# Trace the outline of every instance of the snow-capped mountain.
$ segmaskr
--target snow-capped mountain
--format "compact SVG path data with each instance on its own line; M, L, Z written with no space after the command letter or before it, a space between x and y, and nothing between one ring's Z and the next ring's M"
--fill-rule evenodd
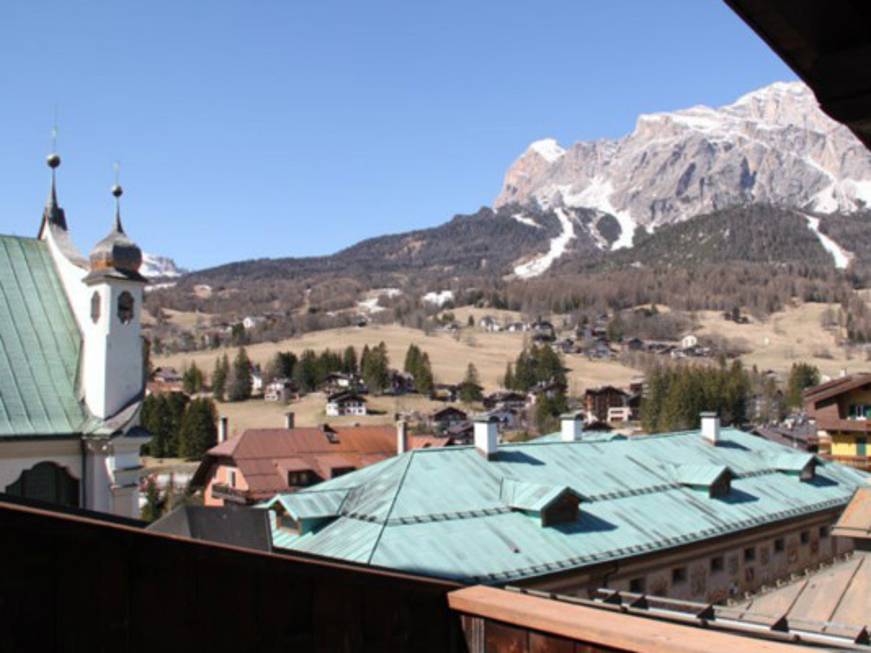
M619 225L619 235L609 243L612 249L631 246L637 225L649 230L730 206L764 203L822 213L851 212L871 204L871 154L847 128L831 120L819 109L812 91L800 82L771 84L719 109L701 106L673 112L641 115L633 132L621 139L580 142L564 149L553 138L537 141L510 167L494 207L515 204L545 208L588 207L612 215ZM559 256L573 236L566 228L562 235L566 242L553 242L549 254ZM545 261L533 270L517 270L524 277L550 264Z
M140 273L147 278L152 279L162 279L177 278L188 271L178 267L173 259L143 252Z

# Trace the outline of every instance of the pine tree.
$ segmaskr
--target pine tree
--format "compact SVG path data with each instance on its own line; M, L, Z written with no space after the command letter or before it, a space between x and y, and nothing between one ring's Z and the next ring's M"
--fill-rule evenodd
M469 363L467 369L464 379L459 388L459 396L461 401L465 403L471 403L482 400L482 389L479 383L479 379L477 370L473 363Z
M214 398L219 401L224 401L226 393L227 380L229 369L229 362L226 352L222 357L216 360L215 367L212 376L212 393Z
M414 343L410 344L405 357L403 370L407 373L414 375L418 372L421 354L421 351Z
M182 386L185 393L191 395L199 393L202 389L204 381L202 372L197 366L194 361L191 365L184 370L182 378Z
M316 390L318 386L318 358L313 350L309 349L304 351L294 367L294 373L293 377L301 392L306 393Z
M802 402L802 392L807 388L820 384L820 376L819 369L815 366L805 363L794 363L791 368L787 384L787 405L793 408L797 408L801 406Z
M502 386L509 390L513 390L515 385L514 373L510 361L506 366L506 370L502 380Z
M206 398L198 398L191 401L184 414L179 435L179 455L187 459L199 459L212 447L217 443L217 413L213 402Z
M228 379L228 397L230 401L242 401L250 398L253 384L252 373L252 366L244 347L240 347L234 360Z
M389 360L385 343L381 342L378 346L369 351L361 368L363 378L370 391L374 393L381 393L386 389L389 382Z
M356 375L358 372L358 364L356 351L353 346L349 345L345 350L343 356L343 371L348 374Z

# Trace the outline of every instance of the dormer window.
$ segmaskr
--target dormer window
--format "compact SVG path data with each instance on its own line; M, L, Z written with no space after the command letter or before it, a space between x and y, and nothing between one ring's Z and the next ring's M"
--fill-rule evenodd
M777 456L773 461L773 467L783 473L793 476L797 476L800 481L807 482L814 480L817 461L816 455L806 453L786 453Z
M581 496L568 486L555 486L503 479L500 495L503 501L512 509L534 518L538 518L542 527L577 522L580 516L579 505L581 501Z
M96 324L99 320L101 312L101 300L99 292L95 291L92 295L91 299L90 310L90 314L92 322Z
M118 298L118 306L117 311L118 317L122 324L127 324L134 318L134 297L127 291L123 291Z
M728 466L711 464L701 465L679 465L672 468L673 477L681 486L701 492L707 493L710 498L717 498L728 496L731 491L731 482L733 475Z

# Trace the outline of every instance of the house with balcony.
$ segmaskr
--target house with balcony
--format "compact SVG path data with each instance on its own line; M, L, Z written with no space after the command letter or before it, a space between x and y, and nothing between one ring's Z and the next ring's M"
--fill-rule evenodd
M871 372L844 376L806 390L803 394L804 409L810 419L815 420L818 431L820 452L832 460L868 471L871 470L871 452L868 447L871 436Z

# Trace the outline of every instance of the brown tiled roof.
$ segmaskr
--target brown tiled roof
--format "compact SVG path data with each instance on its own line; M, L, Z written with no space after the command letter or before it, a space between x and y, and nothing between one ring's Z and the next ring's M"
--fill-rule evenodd
M871 539L871 486L858 489L833 528L833 535L861 539Z
M861 373L838 378L805 390L803 393L803 398L805 402L816 402L824 400L871 383L871 373Z
M335 426L325 430L320 427L248 429L239 436L221 443L209 450L200 465L192 481L195 486L205 486L212 467L221 459L229 459L241 472L249 488L248 493L253 499L269 498L277 492L288 491L287 472L310 470L324 480L331 479L333 469L347 467L360 468L383 460L396 454L397 432L394 426ZM417 436L409 436L411 448L421 447L429 443Z

